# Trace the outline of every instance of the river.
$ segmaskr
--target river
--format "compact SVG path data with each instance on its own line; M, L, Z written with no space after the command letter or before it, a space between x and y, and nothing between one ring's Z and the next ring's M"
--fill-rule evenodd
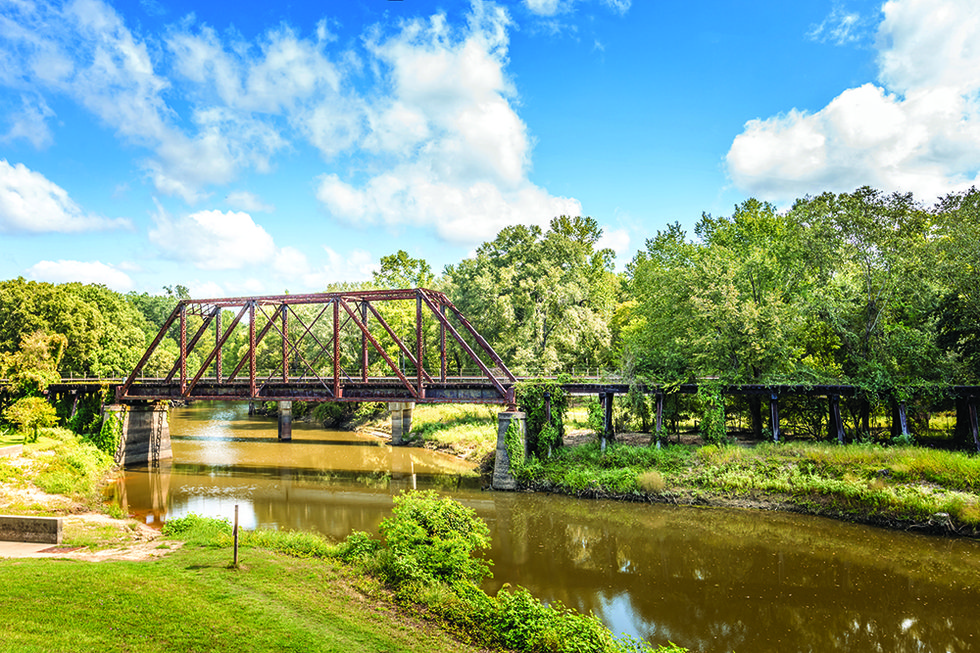
M627 633L660 644L670 640L695 652L962 652L980 650L980 541L895 532L819 518L767 512L576 500L560 496L482 491L470 465L446 455L413 448L393 448L371 435L326 430L294 421L292 442L278 443L275 419L248 416L245 404L200 403L170 411L173 461L157 470L128 468L117 490L119 501L129 513L151 525L190 513L231 518L238 504L242 527L312 530L339 540L355 529L376 533L380 521L390 514L393 495L410 488L433 488L473 508L491 527L494 578L485 587L492 593L504 583L525 586L539 597L595 614L616 633Z

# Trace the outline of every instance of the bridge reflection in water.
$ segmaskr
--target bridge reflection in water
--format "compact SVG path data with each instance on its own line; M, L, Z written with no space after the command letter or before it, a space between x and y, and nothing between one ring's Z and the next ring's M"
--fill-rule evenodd
M668 639L698 651L967 651L980 649L980 542L921 536L787 514L576 500L563 497L479 491L479 481L468 474L468 466L430 452L386 447L365 436L300 428L291 447L275 447L275 421L238 416L242 408L198 405L174 411L176 463L157 472L129 471L124 490L130 509L152 522L189 512L230 517L236 503L243 505L247 526L316 530L338 540L353 530L376 532L379 522L390 513L392 495L407 487L434 487L473 507L492 529L494 577L486 586L492 593L504 583L526 586L537 596L596 614L616 632L626 632L662 643Z

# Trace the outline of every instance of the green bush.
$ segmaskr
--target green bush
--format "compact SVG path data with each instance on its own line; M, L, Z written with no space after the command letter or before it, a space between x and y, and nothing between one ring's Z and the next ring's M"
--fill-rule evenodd
M393 515L382 522L380 529L388 547L380 555L385 580L395 586L411 582L425 582L441 581L449 583L468 581L478 583L490 574L490 562L472 556L474 552L487 548L490 544L489 527L477 517L474 511L448 498L440 498L433 490L399 494L394 500Z

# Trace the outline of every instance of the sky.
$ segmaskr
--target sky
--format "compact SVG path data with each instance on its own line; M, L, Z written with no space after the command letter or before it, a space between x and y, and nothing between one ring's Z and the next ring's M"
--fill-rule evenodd
M117 291L160 293L165 286L185 285L195 298L322 291L332 282L369 280L381 257L401 250L428 261L436 273L468 256L508 224L547 225L555 215L591 215L603 228L602 246L614 249L621 270L656 232L677 221L690 232L703 213L726 215L750 196L787 208L798 197L870 187L912 193L923 203L976 184L980 172L980 4L974 0L810 0L667 2L620 0L443 0L193 3L165 0L0 0L0 278L102 283Z

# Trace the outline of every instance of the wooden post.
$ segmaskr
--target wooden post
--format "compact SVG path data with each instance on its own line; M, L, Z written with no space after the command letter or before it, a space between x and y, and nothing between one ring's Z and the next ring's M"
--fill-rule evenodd
M602 395L604 404L603 439L611 442L615 440L615 435L613 425L613 404L614 392L608 391Z
M233 566L237 568L238 564L239 522L239 507L236 503L234 513L234 520L233 537L234 541L233 550Z

